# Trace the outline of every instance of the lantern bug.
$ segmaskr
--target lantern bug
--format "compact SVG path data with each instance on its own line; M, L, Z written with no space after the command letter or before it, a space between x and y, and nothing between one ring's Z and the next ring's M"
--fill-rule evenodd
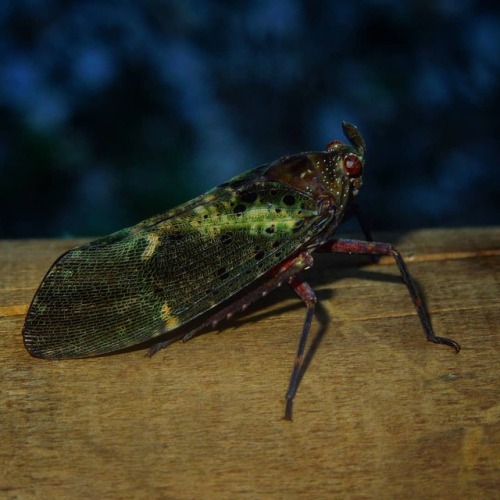
M399 252L390 244L371 241L369 233L362 224L367 240L334 239L335 230L348 218L356 214L355 198L361 186L364 166L365 143L356 126L343 122L343 130L351 145L333 140L324 151L295 154L255 168L172 210L69 251L60 257L51 267L35 295L29 309L23 331L25 347L33 356L51 359L78 358L106 354L156 339L157 343L149 351L150 355L177 340L187 340L204 329L215 326L284 283L288 283L305 304L306 313L286 397L285 418L290 420L306 344L317 300L313 290L302 278L301 273L313 265L313 252L328 252L377 256L388 255L394 258L414 304L428 341L451 346L458 352L461 346L453 340L435 336L423 301Z

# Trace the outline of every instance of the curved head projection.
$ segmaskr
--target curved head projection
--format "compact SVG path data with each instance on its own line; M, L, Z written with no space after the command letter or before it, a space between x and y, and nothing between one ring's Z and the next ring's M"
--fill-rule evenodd
M364 156L366 148L365 142L358 129L355 125L349 123L344 121L342 124L342 126L344 133L360 156Z

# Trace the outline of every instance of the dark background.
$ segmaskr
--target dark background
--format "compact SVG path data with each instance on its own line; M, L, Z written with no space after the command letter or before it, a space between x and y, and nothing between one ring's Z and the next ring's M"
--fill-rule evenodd
M439 0L333 1L281 0L235 2L208 0L159 1L100 1L3 0L0 7L0 237L97 236L117 230L172 207L249 168L294 152L323 149L330 140L343 138L340 125L343 119L358 124L368 145L368 160L360 202L374 229L407 229L419 227L479 225L499 223L500 17L494 2Z

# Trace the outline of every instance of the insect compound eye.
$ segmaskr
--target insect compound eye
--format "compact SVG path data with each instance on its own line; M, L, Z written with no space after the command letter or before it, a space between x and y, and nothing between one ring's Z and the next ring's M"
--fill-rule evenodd
M351 155L347 155L344 159L344 167L348 174L353 177L358 175L361 173L362 167L361 161L357 156L350 154Z
M338 140L335 140L327 144L326 150L329 151L336 149L337 146L345 144L343 142Z

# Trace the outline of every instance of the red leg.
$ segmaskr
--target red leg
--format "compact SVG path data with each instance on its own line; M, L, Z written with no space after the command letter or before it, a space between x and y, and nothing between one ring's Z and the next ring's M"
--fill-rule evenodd
M460 345L454 340L442 337L435 336L432 328L427 310L404 261L399 251L387 243L360 241L361 240L340 239L328 242L317 250L323 252L341 253L371 255L379 256L386 255L393 256L397 264L403 280L406 285L419 316L425 333L428 340L434 343L448 345L454 348L458 353L460 350Z
M349 210L343 220L343 222L353 217L355 217L365 237L366 241L370 241L370 242L374 241L371 232L358 204L353 203L349 206ZM375 255L371 257L376 257Z
M296 257L286 262L274 270L273 277L243 297L220 310L190 332L177 336L156 344L149 350L148 355L151 356L163 348L178 340L186 341L208 326L215 328L219 321L230 318L236 313L244 310L252 303L287 281L307 307L306 317L304 322L295 360L286 396L286 405L284 419L292 420L292 411L293 399L296 393L308 335L311 327L314 310L317 299L311 287L298 276L299 271L312 267L313 261L312 256L307 252L303 252Z
M297 389L298 382L304 356L305 347L310 330L315 307L317 300L314 292L308 283L302 281L298 274L289 279L290 285L305 304L307 309L306 316L303 327L291 376L288 389L286 395L286 403L284 420L292 420L292 410L293 402Z
M235 314L244 310L250 305L269 293L276 288L288 281L300 271L308 268L312 266L313 262L311 255L307 252L303 252L296 257L286 262L275 269L270 279L254 289L247 294L236 301L232 302L209 317L202 323L192 330L187 333L182 334L157 343L147 352L150 357L163 348L179 340L186 342L202 330L208 327L215 328L220 321L231 318Z

